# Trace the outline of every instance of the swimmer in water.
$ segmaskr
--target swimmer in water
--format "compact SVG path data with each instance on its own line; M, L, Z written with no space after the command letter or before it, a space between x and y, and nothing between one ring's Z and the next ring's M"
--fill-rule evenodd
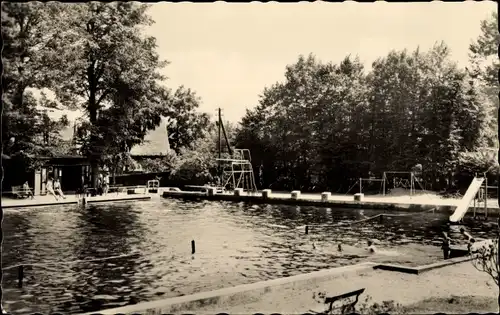
M371 253L375 253L376 252L376 248L373 244L373 241L372 240L368 240L367 243L368 247L365 249Z

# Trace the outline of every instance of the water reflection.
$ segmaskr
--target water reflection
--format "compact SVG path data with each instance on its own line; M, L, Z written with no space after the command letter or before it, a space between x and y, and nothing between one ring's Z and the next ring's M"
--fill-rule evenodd
M83 311L93 311L105 305L109 307L127 305L147 296L143 292L152 280L149 271L152 265L145 255L137 255L140 251L141 243L147 241L145 237L147 226L140 222L139 213L129 204L117 204L112 207L106 207L91 205L77 210L78 222L73 232L73 254L75 259L82 262L71 266L75 274L73 283L67 289L68 301L74 300L78 302L78 307ZM113 256L124 256L116 259L101 261L88 261L92 259L98 259ZM145 275L142 282L133 281L136 274ZM68 306L64 305L56 311L62 311Z
M370 260L375 261L422 264L440 259L441 255L438 244L442 231L448 231L453 238L452 228L445 224L448 215L430 213L408 217L384 217L383 221L373 220L350 226L337 224L376 215L381 211L266 205L159 200L146 202L91 205L84 209L76 206L49 208L38 208L20 211L5 210L3 265L7 266L25 262L81 261L70 265L57 265L50 268L34 267L26 272L25 286L20 291L16 286L16 271L6 272L3 289L10 309L16 313L25 313L58 311L64 313L87 312L161 298L177 296L241 284L287 276ZM479 237L495 236L495 229L477 223L469 228L472 234ZM364 249L368 238L377 240L377 247L392 255L369 255ZM123 257L105 261L86 261L118 255ZM196 254L191 256L191 240L196 240ZM305 235L304 226L309 225L309 234ZM344 249L341 253L336 247L341 243Z

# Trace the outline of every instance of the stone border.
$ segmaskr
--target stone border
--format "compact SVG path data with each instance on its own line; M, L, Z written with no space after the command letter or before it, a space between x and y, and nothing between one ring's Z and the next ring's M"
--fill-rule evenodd
M79 202L77 201L65 201L61 202L44 203L24 204L18 204L10 205L2 203L2 209L19 208L28 208L33 207L50 206L67 205L72 204L76 204Z
M22 204L15 204L11 205L2 203L2 209L25 208L37 207L48 206L56 206L63 205L78 204L77 200L73 201L69 201L53 202L44 203ZM133 196L135 197L126 198L104 199L99 199L95 200L87 199L87 203L91 204L96 203L100 203L117 201L121 202L122 201L139 201L150 200L153 198L150 196Z
M373 271L373 267L377 264L370 262L366 262L358 264L330 269L322 270L310 273L247 284L183 296L154 301L139 303L139 304L104 310L84 314L157 314L178 313L184 311L209 305L220 304L237 304L243 301L248 302L249 298L258 299L283 285L302 285L319 281L327 281L344 275L347 273L359 273L369 271Z
M428 271L436 269L441 268L460 263L472 260L473 258L469 256L464 257L459 257L446 260L426 265L415 267L409 267L401 265L389 264L380 264L373 267L375 269L383 270L388 271L399 272L418 275Z
M413 203L415 204L402 203L359 201L343 201L330 199L326 201L307 199L302 198L298 199L275 197L263 198L260 196L240 196L221 194L210 196L205 193L199 192L175 192L169 191L163 193L162 197L197 201L202 200L214 201L245 202L256 204L276 204L285 205L308 206L326 207L335 208L377 209L384 210L399 210L411 212L417 212L429 210L435 207L437 212L441 212L452 213L457 206L452 205L443 205L423 204ZM489 211L498 211L498 208L488 208Z
M119 199L115 199L97 200L89 200L86 202L91 203L99 203L117 201L141 201L150 200L153 198L150 196L143 196L139 197L135 197Z
M400 272L417 275L432 270L472 260L472 257L459 257L431 264L415 267L408 267L400 265L384 264L369 262L318 271L310 273L264 281L216 290L160 300L147 302L116 308L102 310L98 312L88 313L82 315L99 314L156 314L177 313L215 304L232 305L241 303L244 299L247 303L249 299L258 300L264 295L276 290L279 286L286 285L298 286L315 282L327 281L344 275L347 273L360 273L369 271L380 270L395 272Z

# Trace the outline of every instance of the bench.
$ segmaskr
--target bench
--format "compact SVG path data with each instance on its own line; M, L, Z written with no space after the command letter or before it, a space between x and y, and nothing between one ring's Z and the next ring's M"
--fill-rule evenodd
M345 293L340 295L328 297L324 296L317 295L321 298L324 297L324 304L327 304L328 306L327 310L323 311L319 311L309 310L314 314L332 314L333 309L340 309L342 314L349 314L355 312L355 306L359 300L359 296L365 291L365 287L357 290ZM334 307L334 303L339 301L342 302L340 306ZM349 301L350 298L354 298L354 301ZM348 300L347 303L342 300Z
M17 198L20 199L24 199L30 197L28 196L33 196L32 192L30 188L26 189L22 187L24 186L12 186L12 195ZM30 192L31 194L27 193Z

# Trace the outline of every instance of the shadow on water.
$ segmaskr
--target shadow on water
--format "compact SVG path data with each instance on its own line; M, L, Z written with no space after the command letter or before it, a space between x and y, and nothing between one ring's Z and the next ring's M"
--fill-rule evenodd
M242 284L288 276L366 261L424 264L441 259L439 241L443 231L453 232L457 228L446 225L448 214L430 213L405 217L384 217L383 221L374 220L352 225L339 225L383 213L375 210L340 209L219 202L189 202L162 199L145 202L90 205L84 209L76 206L36 208L19 211L5 211L4 224L3 265L7 266L28 262L39 263L67 261L81 261L70 265L53 264L50 268L34 267L25 271L25 286L18 290L15 269L5 273L3 286L5 306L16 314L57 311L64 313L93 312L102 309L162 298L178 296ZM467 221L469 232L478 237L490 237L495 235L494 229L479 223L471 224ZM367 239L374 239L378 248L390 251L395 255L370 255L365 249ZM191 240L196 240L196 253L191 256ZM101 261L87 261L112 256L124 257ZM342 253L337 250L338 243L343 246ZM309 226L309 233L305 234L305 225Z
M103 205L92 205L78 209L78 220L73 235L76 244L73 248L75 259L84 261L72 267L75 282L64 292L74 300L82 311L95 311L105 307L116 307L136 303L143 298L143 291L152 279L148 275L148 269L152 266L146 256L142 256L138 249L141 243L147 241L145 236L147 227L139 220L139 212L135 210L131 204L120 203L111 207ZM100 261L89 261L112 256L123 256L115 259ZM64 307L56 311L68 311L69 302ZM137 274L142 276L141 282L136 280Z

